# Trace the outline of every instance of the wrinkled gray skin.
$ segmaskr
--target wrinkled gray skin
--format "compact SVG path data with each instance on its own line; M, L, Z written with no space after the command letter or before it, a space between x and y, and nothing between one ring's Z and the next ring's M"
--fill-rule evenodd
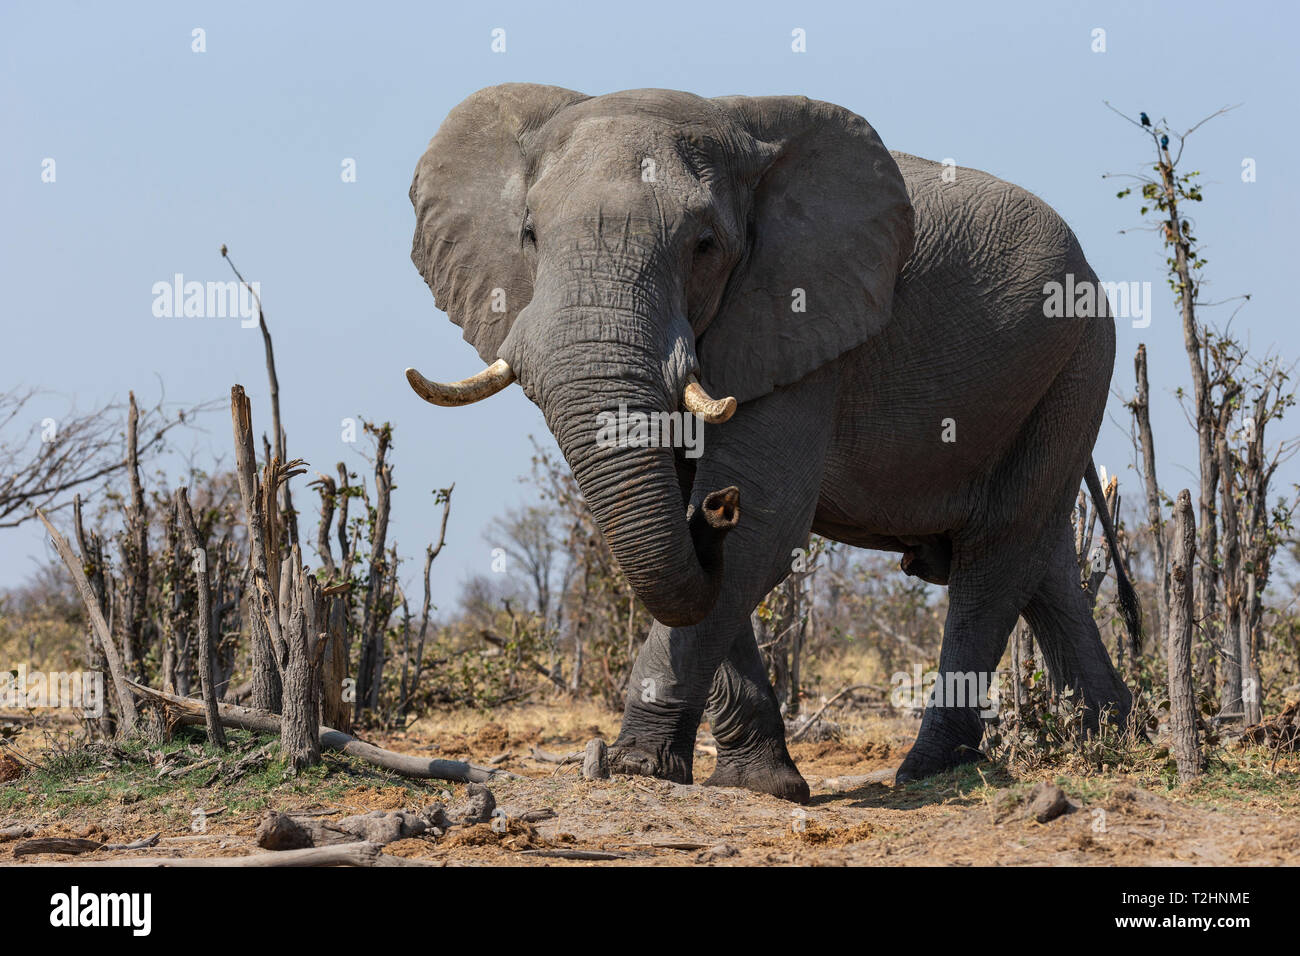
M787 753L783 723L752 633L749 614L784 576L810 531L856 546L902 553L909 572L948 586L950 603L938 671L993 672L1020 613L1032 623L1056 681L1076 688L1090 704L1126 715L1131 699L1108 659L1080 587L1067 519L1102 419L1115 352L1111 318L1044 318L1044 282L1096 281L1070 229L1037 197L984 173L959 167L948 184L938 163L887 151L865 121L842 108L797 97L704 99L680 92L643 90L591 98L552 87L512 84L476 92L449 115L418 165L411 193L418 220L412 257L437 298L486 363L504 357L543 413L620 565L656 621L634 665L621 733L611 750L613 769L690 782L696 726L706 713L718 742L717 769L709 781L806 801L809 790ZM741 404L731 421L706 427L703 457L693 461L669 449L596 447L597 413L618 408L665 411L679 408L685 378L694 371L714 398L733 394ZM915 779L972 758L983 728L974 708L930 706L898 779ZM690 532L686 518L710 491L739 487L739 522L724 544ZM955 419L956 442L942 441L945 419Z

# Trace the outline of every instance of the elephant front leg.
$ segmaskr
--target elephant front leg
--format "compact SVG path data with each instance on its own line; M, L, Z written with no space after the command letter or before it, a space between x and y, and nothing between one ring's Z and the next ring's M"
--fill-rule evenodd
M807 799L807 787L785 751L783 722L754 641L749 615L766 594L790 573L793 551L805 546L819 496L824 461L832 432L836 379L833 369L826 369L793 386L786 387L744 406L730 422L705 429L704 455L696 470L693 497L698 501L704 489L738 486L740 520L725 542L723 584L715 607L698 625L671 629L656 622L638 657L629 684L621 733L611 751L613 769L691 782L695 735L707 704L719 746L718 770L709 782L742 786L792 799Z
M785 725L751 627L747 622L746 633L734 640L728 655L715 674L706 713L718 746L717 765L705 785L741 787L805 804L810 796L809 787L790 757L785 740Z
M693 782L692 764L696 736L703 709L700 702L707 700L707 712L718 747L717 767L706 785L741 787L799 802L807 802L810 790L786 750L784 724L746 614L724 625L671 629L656 624L638 658L629 685L622 730L611 750L611 768L616 772L653 776L685 783ZM713 649L713 654L682 654L690 648L697 650ZM717 662L718 650L729 645L725 658Z
M693 783L692 769L695 739L712 678L734 637L721 622L707 619L698 626L671 629L656 621L637 657L628 685L622 729L610 752L612 771L658 777L682 783Z
M668 629L656 623L637 660L629 683L622 729L611 750L611 769L618 772L660 777L683 783L693 782L692 766L695 740L705 701L718 751L716 770L705 784L741 787L799 802L807 802L809 789L786 750L784 723L754 638L748 612L689 628Z

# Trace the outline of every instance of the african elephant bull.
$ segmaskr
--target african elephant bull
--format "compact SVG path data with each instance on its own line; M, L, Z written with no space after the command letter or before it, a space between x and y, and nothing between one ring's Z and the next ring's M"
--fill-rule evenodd
M414 390L436 405L464 405L517 382L542 412L622 570L656 621L634 665L620 737L611 750L615 769L689 782L697 726L706 709L720 751L712 784L736 785L804 801L809 791L785 747L783 723L750 627L752 609L790 570L791 556L811 531L851 545L902 553L904 569L950 589L939 677L994 672L1019 614L1031 621L1056 681L1073 686L1092 707L1126 715L1131 697L1111 665L1082 592L1067 517L1084 473L1095 499L1101 492L1089 458L1103 414L1114 356L1114 329L1103 300L1080 316L1046 317L1045 284L1097 282L1075 238L1059 216L1032 194L980 172L889 152L865 120L840 107L799 97L701 97L677 91L640 90L593 97L549 86L510 83L476 92L451 112L419 161L410 194L418 218L411 257L443 308L490 367L462 383L438 384L408 369ZM897 779L917 778L971 758L983 732L975 701L933 700ZM703 454L680 447L682 427L666 442L602 440L601 426L613 412L666 416L684 406L704 419ZM1139 627L1129 580L1116 568L1129 627Z

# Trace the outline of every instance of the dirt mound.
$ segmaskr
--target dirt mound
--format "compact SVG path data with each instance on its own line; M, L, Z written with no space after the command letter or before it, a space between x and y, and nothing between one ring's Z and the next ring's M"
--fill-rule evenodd
M516 819L508 819L502 824L480 824L452 830L439 844L443 848L496 846L513 851L547 848L551 847L552 843L540 837L535 825Z
M18 779L24 772L24 768L22 764L7 755L0 754L0 783L4 783L10 781Z
M483 726L470 740L470 746L477 751L499 753L507 749L511 741L510 733L498 723L492 722Z
M819 824L811 823L802 829L796 831L796 839L805 844L816 846L843 846L860 842L868 839L876 832L876 828L869 823L861 823L850 827L834 828L825 827Z

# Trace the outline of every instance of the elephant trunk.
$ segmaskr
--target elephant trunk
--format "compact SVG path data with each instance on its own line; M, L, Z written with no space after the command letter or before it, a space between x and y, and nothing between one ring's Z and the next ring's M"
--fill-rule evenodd
M684 509L671 449L644 447L621 447L600 441L594 413L548 415L548 422L573 473L583 496L611 550L635 592L655 619L671 627L695 625L711 611L720 590L723 569L722 546L726 535L739 519L738 491L734 487L710 492L698 508ZM589 396L596 382L574 387L580 395ZM559 405L568 404L561 393Z
M595 297L603 302L545 308L546 296L538 296L521 315L500 351L528 395L541 409L600 530L633 589L654 618L667 626L688 626L700 622L712 609L722 584L722 541L740 518L737 489L711 489L697 508L686 509L677 475L671 441L635 439L610 424L676 414L683 425L682 393L696 366L688 325L666 322L644 298L632 309L612 292Z

